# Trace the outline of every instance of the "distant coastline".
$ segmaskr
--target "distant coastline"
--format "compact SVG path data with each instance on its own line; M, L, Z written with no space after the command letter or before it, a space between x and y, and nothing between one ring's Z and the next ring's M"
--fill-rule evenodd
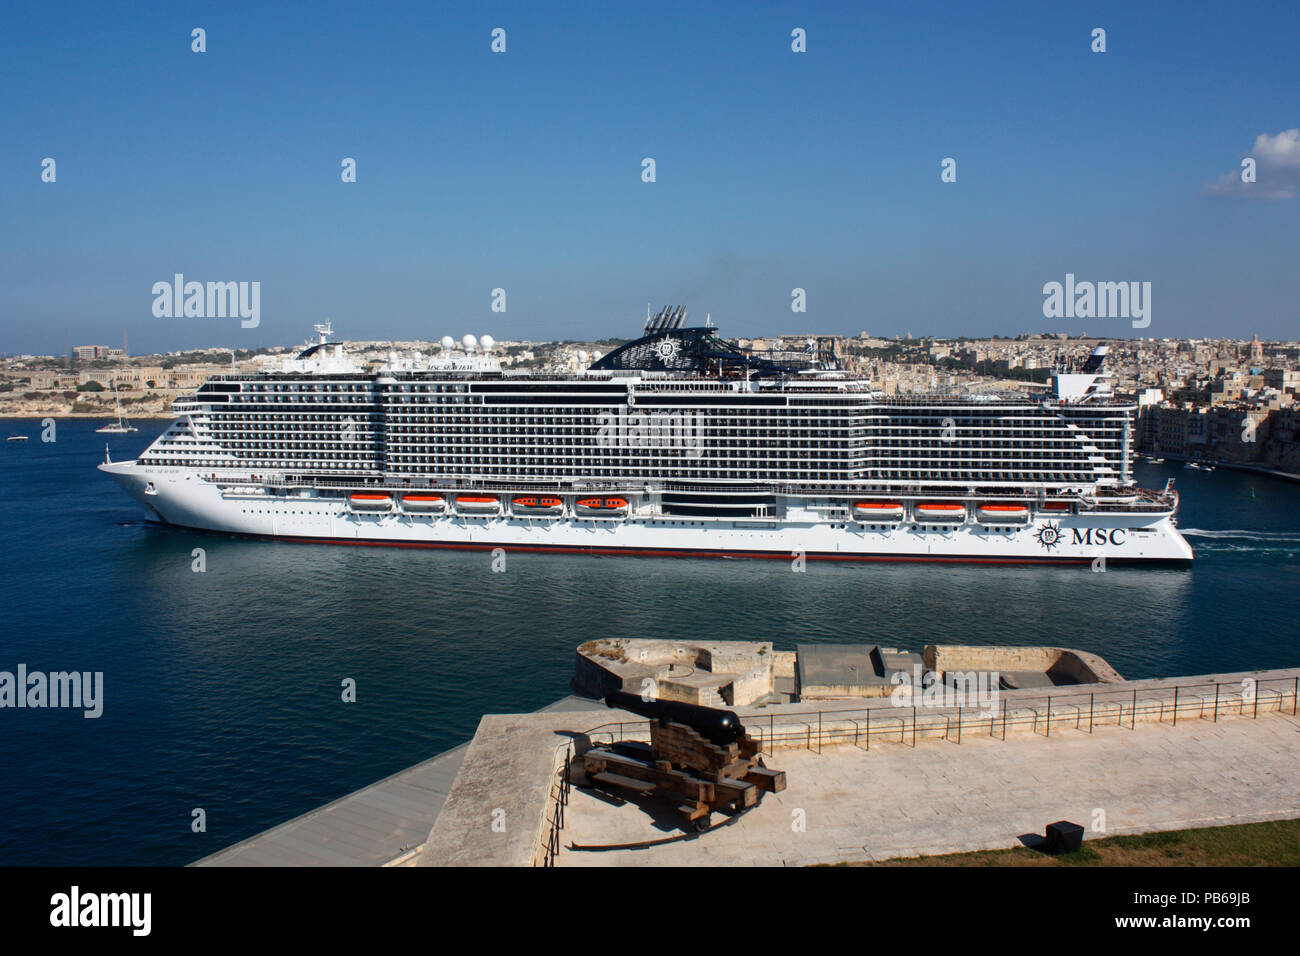
M61 419L101 419L109 421L116 419L116 415L111 409L104 412L33 412L11 413L0 410L0 421L40 421L46 418ZM128 421L169 421L177 416L170 413L146 412L125 416Z

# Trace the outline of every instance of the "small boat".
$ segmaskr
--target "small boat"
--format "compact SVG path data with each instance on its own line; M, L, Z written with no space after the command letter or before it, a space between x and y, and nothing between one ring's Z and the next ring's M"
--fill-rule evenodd
M501 503L498 497L487 495L457 495L455 500L456 509L459 513L480 515L495 514L499 513L501 509Z
M393 501L391 495L375 493L354 493L349 496L349 503L353 511L372 513L388 512L392 509Z
M628 503L626 499L621 497L593 497L580 499L575 503L575 513L580 516L595 517L615 517L625 515L628 510Z
M107 434L124 434L137 432L138 428L130 425L124 420L121 409L120 398L115 391L115 398L117 401L117 421L103 426L96 429L96 433Z
M913 507L915 521L926 523L963 523L966 517L967 509L963 504L956 502L920 502Z
M446 508L446 500L442 495L422 494L402 494L401 499L401 507L404 512L418 514L431 514L442 513Z
M1027 523L1031 514L1027 505L1011 503L985 503L977 506L976 513L978 520L986 524Z
M904 515L904 508L900 502L892 501L859 501L852 505L852 516L859 521L877 521L881 522L900 521Z
M29 440L29 436L17 433L12 433L7 437L6 441L13 442L24 442Z
M1155 464L1161 464L1165 463L1165 459L1161 457L1156 458L1152 458L1150 461Z
M547 496L521 496L512 498L511 505L512 512L517 515L537 517L556 517L563 514L563 500L557 497Z

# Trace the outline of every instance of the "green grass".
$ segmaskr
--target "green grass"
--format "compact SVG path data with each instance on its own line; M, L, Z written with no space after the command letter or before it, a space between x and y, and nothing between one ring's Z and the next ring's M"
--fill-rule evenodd
M1027 847L936 856L919 857L846 865L894 866L1300 866L1300 819L1089 839L1086 833L1082 850L1075 853L1051 856Z

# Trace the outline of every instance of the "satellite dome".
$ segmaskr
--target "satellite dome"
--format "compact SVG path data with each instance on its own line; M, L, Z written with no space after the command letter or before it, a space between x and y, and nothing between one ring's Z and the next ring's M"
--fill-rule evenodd
M471 334L465 334L461 341L462 346L466 352L472 352L477 345L477 340L475 336Z
M588 353L584 350L579 350L577 354L578 362L586 364L589 358Z
M453 338L449 335L444 335L439 342L444 350L450 350L454 348L455 342Z
M488 334L483 334L480 339L479 342L484 352L490 351L495 344L494 338Z

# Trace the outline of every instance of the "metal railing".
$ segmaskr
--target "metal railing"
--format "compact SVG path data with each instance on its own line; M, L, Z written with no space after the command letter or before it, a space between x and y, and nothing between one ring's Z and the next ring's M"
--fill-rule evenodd
M891 487L887 484L850 487L828 481L822 484L760 483L738 480L729 488L725 482L701 485L652 479L585 481L546 478L510 480L485 478L430 476L392 477L372 473L349 476L246 474L227 475L203 470L198 476L230 490L243 488L280 490L313 489L342 492L354 489L396 492L421 491L443 492L482 491L521 494L535 492L578 494L597 492L642 493L694 493L787 496L850 500L855 498L888 496L902 500L942 497L984 501L1041 502L1045 499L1079 505L1081 512L1156 513L1173 510L1177 500L1142 488L1127 501L1114 501L1104 498L1082 501L1073 496L1043 497L1041 488L984 489L973 495L959 482L950 486L910 487Z
M568 805L571 783L572 743L564 745L565 751L564 756L553 780L550 795L551 803L549 813L545 818L545 832L543 840L543 854L541 866L546 867L553 867L561 847L560 836L565 824L565 811Z
M1253 679L1249 690L1239 681L1205 681L1132 688L1092 684L1090 689L1041 695L1018 692L1010 701L1003 693L995 705L950 705L910 702L898 705L882 700L877 706L746 715L741 719L750 735L758 740L761 751L771 754L775 747L800 747L820 753L826 745L853 745L869 751L873 740L916 746L917 737L960 742L973 733L1005 741L1008 731L1025 728L1046 738L1066 727L1089 733L1097 727L1111 725L1135 729L1138 721L1177 724L1180 718L1217 721L1223 715L1259 717L1261 698L1265 698L1264 710L1296 715L1300 683L1299 676ZM585 732L594 744L648 738L650 720L608 722Z

